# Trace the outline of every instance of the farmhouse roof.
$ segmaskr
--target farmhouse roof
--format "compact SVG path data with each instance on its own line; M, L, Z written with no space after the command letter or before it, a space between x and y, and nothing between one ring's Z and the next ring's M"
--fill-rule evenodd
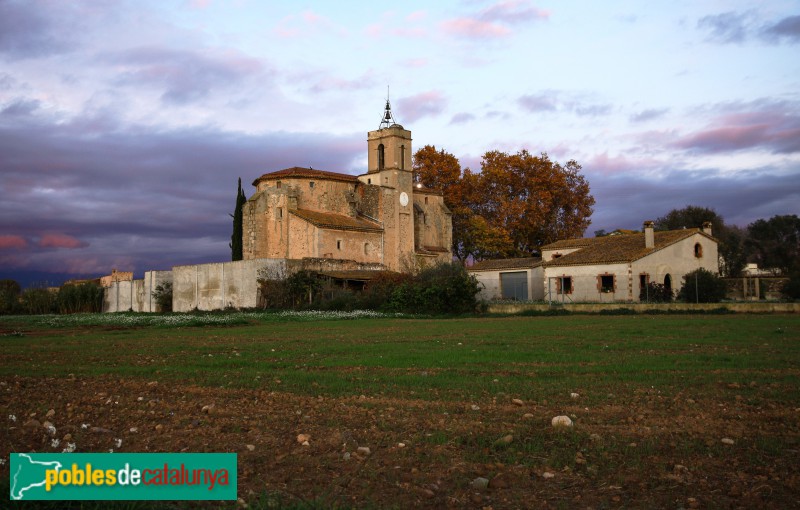
M645 233L640 233L590 238L563 240L543 246L542 250L552 251L561 249L580 248L576 251L551 260L545 263L546 267L557 266L588 265L615 263L625 263L637 260L678 242L698 234L714 240L714 238L705 233L699 228L654 232L654 248L645 247Z
M338 214L302 209L296 209L288 211L292 214L318 227L327 229L357 231L370 232L379 232L383 231L382 227L377 223L360 218Z
M509 269L525 269L535 267L542 264L540 257L528 257L526 258L519 258L497 259L485 260L477 262L467 269L471 271L485 271Z

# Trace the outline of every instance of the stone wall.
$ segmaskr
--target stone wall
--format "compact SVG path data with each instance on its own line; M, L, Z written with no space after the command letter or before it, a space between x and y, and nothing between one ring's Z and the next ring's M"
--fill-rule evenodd
M257 306L258 292L258 272L262 269L283 274L286 272L286 259L252 259L233 262L180 266L173 267L173 311L186 312L194 309L203 310L219 310L227 308L253 308Z
M155 312L159 311L152 295L157 286L172 281L172 271L149 271L144 274L144 279L111 282L104 290L103 312L123 312L127 311L142 312Z

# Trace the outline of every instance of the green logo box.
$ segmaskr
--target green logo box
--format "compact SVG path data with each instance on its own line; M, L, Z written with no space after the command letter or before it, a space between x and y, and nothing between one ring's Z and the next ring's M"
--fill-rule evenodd
M237 453L11 453L10 458L10 500L237 500Z

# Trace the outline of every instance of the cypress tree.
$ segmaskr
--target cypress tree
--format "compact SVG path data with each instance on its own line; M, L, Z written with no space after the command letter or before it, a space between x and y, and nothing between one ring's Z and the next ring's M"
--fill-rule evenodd
M243 207L247 200L241 185L241 177L238 180L238 187L236 203L234 214L231 215L233 219L233 231L230 244L232 261L243 260Z

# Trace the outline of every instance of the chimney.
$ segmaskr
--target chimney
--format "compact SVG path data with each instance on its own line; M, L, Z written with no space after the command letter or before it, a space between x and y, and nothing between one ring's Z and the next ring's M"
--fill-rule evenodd
M708 221L707 221L702 224L702 231L706 234L710 236L712 236L712 223Z
M645 236L645 248L654 248L654 221L645 221L643 225Z

